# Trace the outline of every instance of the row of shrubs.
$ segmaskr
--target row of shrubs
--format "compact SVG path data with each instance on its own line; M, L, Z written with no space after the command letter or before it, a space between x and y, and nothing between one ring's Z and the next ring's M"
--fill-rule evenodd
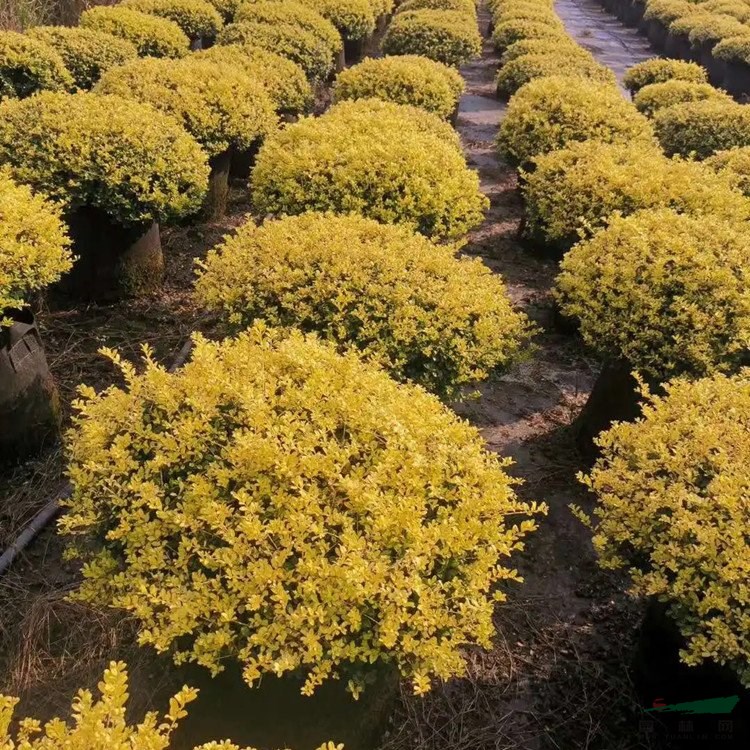
M389 664L411 680L416 694L464 669L461 647L470 642L488 647L494 632L493 605L520 576L508 563L545 508L519 500L505 460L489 452L479 434L440 401L505 368L525 348L533 327L513 309L502 281L476 259L456 257L466 232L481 221L487 202L449 124L463 86L454 65L477 53L479 42L474 4L453 0L407 0L385 35L384 47L404 54L369 61L343 72L333 87L335 103L325 115L274 128L278 106L261 108L259 95L241 102L234 145L264 136L249 183L254 205L265 221L246 223L201 261L195 291L200 303L217 313L231 338L212 343L196 335L190 362L170 374L146 352L143 373L110 352L126 383L98 393L82 385L67 445L72 492L59 528L69 541L68 556L83 563L84 582L76 597L93 604L120 607L142 622L140 642L218 672L234 658L252 686L265 674L304 674L306 695L327 679L342 678L358 696L374 664ZM214 151L228 143L205 110L179 101L194 83L188 71L219 64L214 58L246 49L221 38L262 5L244 4L219 34L217 47L175 60L129 60L105 73L92 93L44 92L0 105L0 161L11 165L13 176L64 201L73 193L128 222L185 216L198 200L207 165L193 154L197 142L163 110L184 111L180 121ZM76 712L82 717L122 713L126 683L121 664L105 674L100 703L83 693ZM119 728L135 747L166 747L173 716L157 728L154 716L141 729ZM51 731L84 748L86 731L57 722ZM0 702L0 738L6 732L13 701ZM223 87L244 66L229 63L216 78ZM48 203L51 240L60 208ZM14 301L30 289L24 278L15 281ZM176 92L159 101L158 88L166 80ZM61 270L48 267L44 279L35 271L35 288ZM174 706L178 714L190 696L181 693ZM299 14L294 34L307 33Z
M631 68L624 81L635 95L633 106L566 34L549 1L495 0L493 40L504 61L498 79L504 94L524 82L512 96L496 142L502 157L519 167L526 206L526 236L538 246L553 247L562 257L554 294L563 314L575 322L585 343L606 364L638 371L645 401L639 420L618 424L598 438L600 457L585 481L598 497L594 544L604 566L629 570L635 591L664 601L684 640L683 659L691 665L707 660L731 667L744 685L750 684L747 590L738 583L748 578L747 538L750 528L747 500L750 370L745 369L750 338L750 241L747 233L750 203L742 191L747 185L748 111L708 84L704 70L694 63L654 59Z

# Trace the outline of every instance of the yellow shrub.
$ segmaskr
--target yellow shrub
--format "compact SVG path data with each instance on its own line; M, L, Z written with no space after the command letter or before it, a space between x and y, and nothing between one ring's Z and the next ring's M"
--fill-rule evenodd
M745 25L733 18L709 13L695 12L687 16L675 20L670 26L670 33L687 35L691 44L705 44L713 45L721 39L740 35L750 30Z
M481 37L478 30L476 19L463 13L455 11L431 10L427 9L406 12L397 14L390 23L382 44L382 49L386 55L421 55L452 66L458 66L481 54Z
M376 98L397 103L417 106L446 119L453 114L464 86L463 79L454 68L418 55L405 55L380 58L370 58L338 74L333 90L334 101L351 99Z
M707 167L727 177L733 185L745 195L750 197L750 146L716 152L713 156L707 158L703 163Z
M745 224L708 215L693 217L665 209L652 209L623 217L611 216L607 227L571 249L561 261L561 271L556 284L556 294L565 315L579 319L582 339L603 359L624 359L636 370L662 381L683 373L699 376L733 369L745 356L750 338L750 245Z
M225 23L231 22L240 6L248 0L207 0L219 13Z
M113 7L97 6L83 12L79 21L82 27L102 31L127 40L134 44L140 56L178 58L183 56L189 52L190 41L178 25L169 20L119 6Z
M61 57L55 49L42 40L11 31L0 31L0 100L11 98L23 98L42 90L63 91L73 88L73 80Z
M645 20L655 19L660 21L667 27L675 20L695 12L697 6L688 0L648 0L644 16Z
M498 134L497 144L500 155L515 165L526 165L536 156L562 148L574 142L594 139L604 142L637 142L648 148L653 142L653 135L649 121L624 99L615 86L561 76L550 76L532 81L524 86L512 97Z
M750 7L742 0L709 0L706 2L701 3L701 8L716 14L730 16L744 23L750 22Z
M627 215L639 209L665 207L699 216L705 213L718 215L741 222L750 219L750 202L740 193L732 189L730 180L719 176L697 163L669 160L654 149L645 149L639 144L608 144L592 140L573 144L568 148L547 154L535 160L535 170L525 174L523 190L526 205L527 233L538 240L565 249L571 246L581 235L585 236L604 225L613 213Z
M693 667L706 660L730 666L745 686L750 686L750 631L747 626L750 604L746 583L750 578L750 559L747 555L750 515L747 499L750 482L750 371L745 370L733 379L719 374L693 383L678 381L668 385L666 397L652 397L638 422L616 424L598 439L603 455L584 481L598 497L594 543L603 568L626 568L633 579L633 594L653 596L669 605L668 611L687 642L681 653L682 660Z
M329 46L312 32L293 23L279 23L275 24L245 21L226 26L217 37L218 44L227 45L256 46L289 59L301 67L310 81L323 81L328 78L334 67L335 59L344 43L339 39L339 48L334 54Z
M334 111L315 119L309 118L290 126L268 138L260 150L251 178L252 197L256 208L263 214L297 214L307 211L330 211L341 214L358 213L385 223L403 223L427 236L437 238L458 238L480 222L488 202L480 191L478 177L466 164L446 123L424 111L375 100L361 100L338 104ZM424 130L431 122L432 132Z
M679 104L660 110L654 117L654 127L657 137L667 155L678 154L685 157L701 159L721 150L750 145L750 109L731 100L712 99Z
M280 55L251 45L217 45L196 54L197 59L236 67L258 82L262 84L278 112L296 114L308 111L313 103L313 90L302 68L291 60Z
M55 281L72 266L72 257L69 251L69 240L57 206L40 195L36 195L26 186L16 184L11 178L7 169L1 169L0 174L0 326L2 326L4 314L10 309L23 307L28 294L41 289Z
M295 331L285 338L260 326L218 345L196 336L191 361L172 375L149 359L142 375L123 363L125 390L113 387L100 394L84 387L68 442L73 492L59 526L84 564L80 598L125 609L141 621L140 642L219 671L231 656L244 666L244 679L252 685L265 673L306 672L305 694L309 694L335 671L351 677L348 688L357 694L361 677L376 661L395 664L420 693L429 689L431 674L445 679L465 669L460 647L468 643L491 644L495 583L519 579L507 559L536 524L524 516L542 509L518 501L503 460L486 451L478 431L420 388L395 383L385 372Z
M731 102L731 97L723 91L714 87L707 83L697 83L675 79L666 82L650 84L641 88L635 96L633 102L637 109L648 117L653 117L659 111L675 104L710 99Z
M339 33L334 25L313 8L307 7L304 3L294 2L271 2L246 2L240 7L235 16L235 21L239 23L243 22L269 24L287 24L297 26L314 35L327 49L331 57L335 56L342 48L342 41Z
M121 0L120 6L125 7L145 13L167 19L177 24L190 39L195 39L205 37L214 37L223 25L222 17L216 9L206 0Z
M552 41L569 39L558 19L558 24L522 19L512 19L497 24L493 30L492 41L496 50L501 53L513 44L519 41L534 39L543 39Z
M73 701L71 712L74 716L72 725L57 717L43 726L40 721L30 718L20 720L18 733L11 737L9 730L17 700L0 694L0 749L9 750L99 750L168 750L171 736L178 724L187 714L186 708L197 696L197 690L185 686L171 699L169 709L162 718L155 712L148 713L138 725L127 724L128 678L126 665L121 662L111 662L98 686L100 696L97 701L89 690L81 690ZM206 743L193 750L241 750L234 742L227 741ZM343 750L343 746L326 743L317 750Z
M398 5L397 13L402 13L407 11L428 9L435 10L443 10L460 11L466 15L470 15L476 17L476 6L474 0L405 0Z
M628 69L623 80L624 85L634 94L647 85L675 80L685 81L695 83L708 83L706 70L697 63L670 59L654 58L637 64Z
M0 107L0 162L10 165L15 178L75 208L84 205L100 208L122 224L137 224L155 220L166 221L189 215L200 207L207 188L208 168L205 155L199 145L175 120L151 107L114 96L101 96L90 93L66 94L44 92L27 99L4 102Z
M294 327L317 334L336 345L341 353L352 351L381 366L400 382L414 382L444 398L458 396L461 386L487 378L515 358L528 337L529 327L526 317L513 311L502 280L478 259L455 258L455 247L438 246L404 227L383 225L356 215L342 217L312 213L264 223L259 229L249 222L201 261L196 293L199 303L220 313L233 330L240 330L261 319L273 326Z
M38 26L27 31L28 36L41 40L57 51L72 76L75 87L80 90L88 90L97 82L103 72L136 57L137 51L134 45L128 41L97 30L80 27L52 26Z
M569 54L564 50L547 54L529 54L517 57L501 66L496 81L498 93L509 97L527 83L535 79L552 76L561 76L577 78L615 85L616 79L613 72L590 57Z
M746 63L750 63L750 29L748 32L741 35L727 38L719 42L712 50L713 56L718 59L731 62L738 61Z
M586 50L578 45L570 38L567 42L563 39L550 39L546 38L538 39L531 38L515 42L506 48L501 57L501 64L504 65L524 55L537 55L560 54L570 58L575 57L587 59L591 59L591 54Z
M330 21L339 31L346 40L356 40L363 39L371 35L375 31L376 19L375 8L369 0L301 0L306 4L316 9L322 16Z
M243 71L229 65L203 60L199 55L191 55L183 60L177 61L149 58L139 59L112 70L105 74L94 89L96 94L112 94L151 105L178 120L211 157L232 148L244 151L277 127L277 118L273 104L261 83L253 80Z

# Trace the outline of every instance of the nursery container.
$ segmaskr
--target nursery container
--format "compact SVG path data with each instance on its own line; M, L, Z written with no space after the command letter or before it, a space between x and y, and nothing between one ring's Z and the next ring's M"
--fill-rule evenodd
M723 87L724 79L726 75L727 64L725 60L718 59L713 56L713 49L716 44L715 41L693 44L692 51L693 59L697 61L707 72L709 81L714 87Z
M304 679L288 676L265 675L257 686L249 687L243 680L239 666L228 666L226 670L213 679L207 669L191 665L179 670L180 682L199 688L199 696L176 732L173 746L174 750L192 750L196 745L218 737L229 739L243 747L284 748L291 750L311 750L329 740L345 745L346 750L370 750L377 747L386 729L398 695L398 675L394 670L374 667L371 682L356 701L346 690L346 679L328 680L309 697L300 694Z
M687 34L678 34L668 31L664 45L664 53L667 57L689 61L697 61L693 53L693 49Z
M6 310L3 315L13 321L11 325L0 328L0 463L21 459L35 452L56 439L59 429L59 398L47 362L33 314L28 310Z
M58 287L64 294L83 299L105 302L150 292L161 284L164 266L160 237L159 225L155 222L125 227L118 224L100 209L85 205L69 214L67 220L73 245L73 251L78 258L71 271L59 283Z
M744 62L737 60L726 61L722 87L731 95L735 97L747 97L750 93L750 65Z
M645 33L650 43L655 50L660 51L664 51L668 34L668 29L662 21L653 17L645 21Z
M623 19L624 23L630 27L638 28L642 23L646 8L645 0L630 0L626 3L626 7Z

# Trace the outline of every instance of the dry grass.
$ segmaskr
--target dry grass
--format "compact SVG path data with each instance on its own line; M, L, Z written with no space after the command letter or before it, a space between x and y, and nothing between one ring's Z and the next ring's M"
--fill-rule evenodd
M76 23L80 15L85 9L97 5L114 5L118 0L0 0L0 29L21 30L37 25L46 24L57 24L72 25Z

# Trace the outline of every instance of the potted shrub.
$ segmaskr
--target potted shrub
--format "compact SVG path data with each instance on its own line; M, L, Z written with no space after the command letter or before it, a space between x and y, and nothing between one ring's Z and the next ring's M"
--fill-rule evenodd
M675 105L661 110L655 115L653 122L657 138L667 154L699 159L705 158L718 151L750 145L750 110L735 102L713 98L706 100L689 102Z
M260 149L250 183L254 206L262 214L297 214L311 210L361 214L384 223L404 223L429 237L456 239L481 222L488 201L480 190L477 174L468 168L449 124L422 110L375 100L361 100L354 102L342 102L322 117L304 119L269 137Z
M190 47L190 40L177 24L170 20L118 5L116 6L99 6L88 9L81 14L80 23L82 27L98 30L127 40L134 44L140 56L178 58L188 54Z
M219 12L225 24L231 23L238 9L247 0L208 0L213 7Z
M0 424L0 462L21 458L38 449L58 433L59 415L57 394L46 360L33 315L27 306L29 295L48 286L72 266L70 243L60 216L60 208L27 187L14 182L5 168L0 173Z
M274 107L263 86L238 68L202 59L198 54L178 61L148 58L140 59L112 70L104 76L94 89L95 93L116 95L149 104L178 120L208 154L211 171L204 210L209 219L222 217L226 210L229 188L229 172L233 153L256 148L261 139L278 125Z
M376 26L376 20L375 7L370 0L304 0L304 2L317 10L324 17L331 21L341 34L344 44L344 60L346 64L352 65L360 61L364 54L364 46L366 42L374 33Z
M718 42L724 39L747 33L748 27L739 21L731 17L713 14L694 23L688 35L692 50L692 57L706 69L711 84L718 86L722 85L726 74L726 62L713 56L713 50Z
M734 188L734 182L728 178L717 175L700 163L666 159L656 148L644 149L638 144L609 144L594 140L572 143L568 148L551 152L535 159L532 171L523 174L522 189L526 207L524 237L535 245L553 250L559 258L580 239L587 237L606 225L612 215L626 216L640 209L664 207L698 216L710 214L742 222L750 219L750 202Z
M481 53L481 38L475 18L459 11L437 10L426 9L398 13L390 23L382 42L382 50L387 55L399 55L403 54L422 55L436 61L455 66L464 64Z
M634 106L646 116L653 117L664 108L688 102L708 100L722 101L728 103L732 101L729 95L707 83L697 83L677 79L658 83L650 84L640 89L633 99Z
M66 215L78 260L71 274L62 279L68 292L83 297L104 300L124 294L141 294L159 284L163 267L158 222L167 222L195 213L205 196L208 172L207 158L197 142L172 118L149 106L113 96L102 96L91 93L63 94L44 92L28 99L3 102L0 106L0 163L9 164L16 178L66 204Z
M750 32L742 35L724 39L714 46L712 53L715 59L722 61L725 65L724 77L722 85L730 94L737 97L750 95Z
M496 51L501 54L510 46L518 41L529 40L546 40L554 43L559 42L563 44L570 41L559 18L555 21L539 20L517 18L498 22L494 27L491 38Z
M335 67L335 62L343 52L343 43L336 33L336 47L331 47L312 31L290 22L268 23L245 21L228 25L218 34L217 43L221 45L252 45L286 57L301 67L310 81L316 85L328 80Z
M643 16L645 32L651 44L657 51L662 52L665 48L669 31L669 27L672 22L695 11L695 6L686 0L649 0Z
M417 106L455 123L460 97L464 88L463 79L454 68L418 55L401 55L382 58L370 58L338 75L333 88L334 101L375 98L400 104Z
M626 570L632 580L632 594L649 598L677 627L681 661L694 668L709 661L734 673L735 684L721 696L750 687L750 635L746 627L749 605L745 583L749 579L747 542L750 526L746 498L750 460L750 372L746 369L734 377L718 374L692 382L678 380L666 386L664 396L648 396L643 407L643 417L636 422L617 424L599 438L602 455L584 481L599 501L594 510L594 543L602 568ZM667 674L666 679L673 682L674 674Z
M314 97L313 90L302 68L291 60L279 54L249 44L247 45L229 45L215 46L198 54L199 59L232 66L240 69L249 76L263 85L272 101L277 112L284 120L292 120L311 109Z
M640 142L645 149L655 142L650 122L625 100L615 86L591 81L560 76L550 76L532 81L521 88L513 97L501 123L497 139L497 147L501 156L513 165L528 167L533 158L576 142L593 139L605 142Z
M68 70L72 76L75 90L89 90L99 79L103 73L136 57L138 53L136 48L131 42L104 32L82 27L50 26L39 26L28 30L27 35L47 44L58 52Z
M612 71L594 60L592 56L570 55L564 50L547 54L528 54L517 57L501 66L496 79L496 83L498 98L506 99L527 83L535 79L555 75L594 81L615 86L617 81Z
M640 89L648 85L676 80L694 83L708 83L706 70L696 63L680 60L671 60L660 58L653 58L637 64L629 68L624 77L623 82L633 96L637 94Z
M444 399L458 397L462 388L507 368L527 341L530 328L525 316L513 310L502 280L477 259L455 257L455 246L440 246L404 227L384 225L356 215L342 216L309 213L264 223L260 228L249 222L213 250L200 265L195 294L200 304L217 313L233 334L260 319L272 326L293 327L318 334L343 353L353 351L383 367L396 381L416 383Z
M476 16L476 6L474 0L405 0L399 3L397 12L399 13L408 11L429 9L434 10L444 10L459 11L465 14Z
M189 39L193 49L211 46L223 24L222 17L213 5L206 0L122 0L120 6L170 20L177 24Z
M99 695L96 699L89 690L80 690L72 702L71 711L75 721L69 723L58 717L43 725L39 720L30 718L17 721L18 731L11 734L10 728L17 699L0 694L0 740L4 747L28 750L51 750L50 742L63 743L66 750L92 750L92 738L99 742L101 747L123 747L125 742L130 750L164 750L173 746L171 740L179 724L187 716L186 707L198 698L198 690L185 686L169 700L169 710L162 716L150 711L139 724L127 724L128 706L128 672L124 662L110 662L98 686ZM218 743L213 742L194 748L197 750L241 750L236 744L227 740ZM317 750L343 750L343 746L334 746L330 741Z
M239 663L248 686L272 675L296 679L305 696L336 676L356 695L378 665L393 665L420 694L430 689L432 675L445 679L465 669L460 647L468 643L490 644L494 600L506 598L497 585L518 579L507 560L536 525L528 516L544 509L518 500L503 460L485 449L480 433L419 387L396 384L385 372L295 330L286 336L259 325L233 339L214 344L195 336L192 359L176 373L168 373L148 357L142 374L124 364L125 388L112 387L100 394L83 387L68 445L73 491L59 524L70 545L68 553L86 564L78 599L123 609L144 624L138 639L182 662L195 662L217 674L230 663Z
M517 41L505 48L501 56L501 65L504 65L523 55L546 55L554 53L561 53L570 58L574 57L587 59L591 59L591 54L576 43L570 38L566 41L560 41L542 38L538 39L531 38Z
M65 91L72 89L73 80L60 55L50 46L42 40L11 31L0 31L0 100L11 98L23 98L42 90Z
M585 450L594 438L613 421L633 418L638 412L638 393L630 371L635 371L654 386L681 374L698 377L739 367L747 355L747 343L750 332L750 246L743 224L708 215L693 217L666 209L651 209L625 217L611 216L607 227L576 246L563 258L555 290L563 314L578 320L583 340L606 364L578 421L578 442Z

